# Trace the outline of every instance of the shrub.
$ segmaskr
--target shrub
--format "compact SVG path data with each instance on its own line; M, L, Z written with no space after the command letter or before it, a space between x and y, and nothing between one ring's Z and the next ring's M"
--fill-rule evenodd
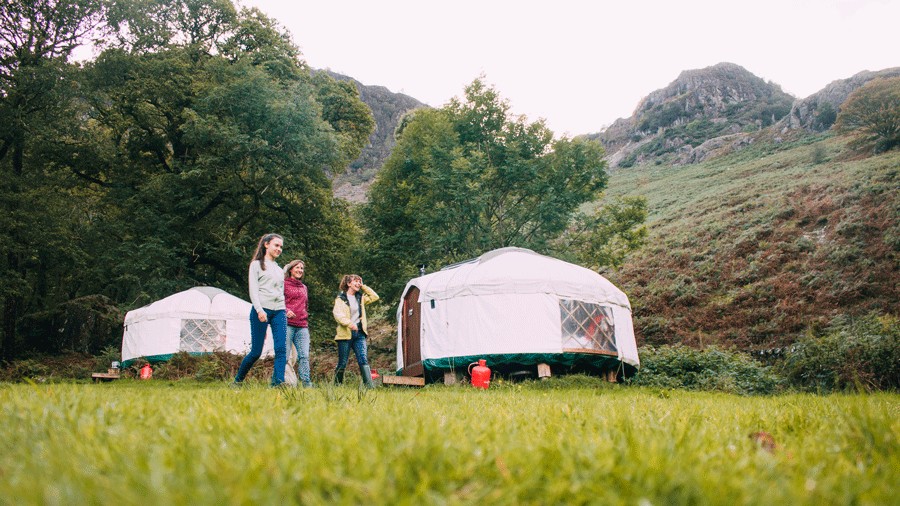
M645 346L640 350L641 366L639 371L629 382L635 385L696 390L718 391L744 395L773 393L777 388L779 383L776 376L769 369L741 353L728 351L713 347L701 350L679 345L667 346Z
M13 382L28 381L43 382L47 380L51 373L51 369L44 361L37 359L23 359L12 363L2 371L2 376L0 376L0 380Z
M121 362L121 352L119 347L110 345L104 348L95 358L94 362L94 367L98 372L111 366L113 362Z
M840 317L834 320L831 325L820 334L812 333L795 344L784 361L777 365L779 371L791 385L804 390L816 391L855 390L883 390L900 388L900 319L894 316L869 315L861 318Z
M228 366L224 361L220 359L219 354L213 354L205 356L199 361L199 365L194 376L198 381L221 381L228 378Z
M900 146L900 77L886 79L882 78L872 80L850 94L842 106L834 126L838 132L855 136L857 146L873 146L876 154Z

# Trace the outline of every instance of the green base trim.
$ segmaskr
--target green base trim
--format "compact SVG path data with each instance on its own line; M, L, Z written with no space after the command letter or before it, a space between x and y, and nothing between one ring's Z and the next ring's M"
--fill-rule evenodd
M426 372L437 372L453 370L459 370L468 371L469 365L476 362L480 359L486 360L487 366L500 372L514 371L518 369L535 367L539 364L548 364L553 369L565 371L580 371L601 372L623 365L634 370L633 366L624 363L616 357L605 355L585 353L527 353L523 354L494 354L463 356L424 360L423 364Z
M123 361L121 365L122 368L126 368L139 361L145 361L151 363L157 363L169 361L175 356L174 352L169 354L162 354L135 358ZM210 352L186 352L192 356L203 356L213 354ZM178 353L184 353L183 351Z

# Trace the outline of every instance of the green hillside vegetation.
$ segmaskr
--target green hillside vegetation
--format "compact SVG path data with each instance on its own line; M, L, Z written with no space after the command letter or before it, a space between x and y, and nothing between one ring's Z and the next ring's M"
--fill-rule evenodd
M607 274L628 293L632 303L639 342L651 344L682 343L697 346L716 344L746 349L780 347L792 343L806 332L817 332L839 315L895 314L900 304L898 257L900 250L900 151L865 158L850 148L845 138L819 134L780 144L760 142L733 154L700 164L676 167L645 165L612 172L607 197L640 196L647 198L649 235L646 246L627 261L620 271Z
M492 385L489 391L435 385L421 390L385 389L369 392L348 387L283 392L258 385L233 390L219 384L122 381L107 385L0 385L0 470L0 502L21 505L66 504L475 504L794 504L891 504L900 490L896 469L900 468L900 399L896 393L860 395L749 397L652 389L620 389L593 378L579 376L560 382Z

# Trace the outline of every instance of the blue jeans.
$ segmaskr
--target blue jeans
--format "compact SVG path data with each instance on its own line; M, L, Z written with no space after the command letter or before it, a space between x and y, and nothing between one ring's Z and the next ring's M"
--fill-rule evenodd
M292 345L296 347L298 358L297 368L298 372L298 376L303 386L311 386L309 353L310 343L310 333L308 328L301 327L287 326L287 337L288 347Z
M274 369L271 384L276 387L284 382L284 375L287 351L286 338L287 319L285 310L276 310L264 309L267 316L267 322L260 322L255 309L251 308L249 317L251 330L251 350L242 361L235 379L236 384L242 382L253 365L260 358L266 335L267 326L271 324L275 357Z
M341 370L346 368L349 358L350 349L352 348L354 352L361 371L363 367L368 365L367 356L366 334L360 331L351 331L351 340L338 340L338 363L336 369Z

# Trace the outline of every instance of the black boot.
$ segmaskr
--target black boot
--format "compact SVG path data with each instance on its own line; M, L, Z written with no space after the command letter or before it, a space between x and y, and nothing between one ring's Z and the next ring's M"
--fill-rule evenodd
M344 374L345 370L343 369L336 369L335 371L334 380L334 384L342 384L344 379Z
M367 388L374 388L375 386L373 380L371 376L371 370L370 366L366 365L361 367L361 372L362 378L364 383Z

